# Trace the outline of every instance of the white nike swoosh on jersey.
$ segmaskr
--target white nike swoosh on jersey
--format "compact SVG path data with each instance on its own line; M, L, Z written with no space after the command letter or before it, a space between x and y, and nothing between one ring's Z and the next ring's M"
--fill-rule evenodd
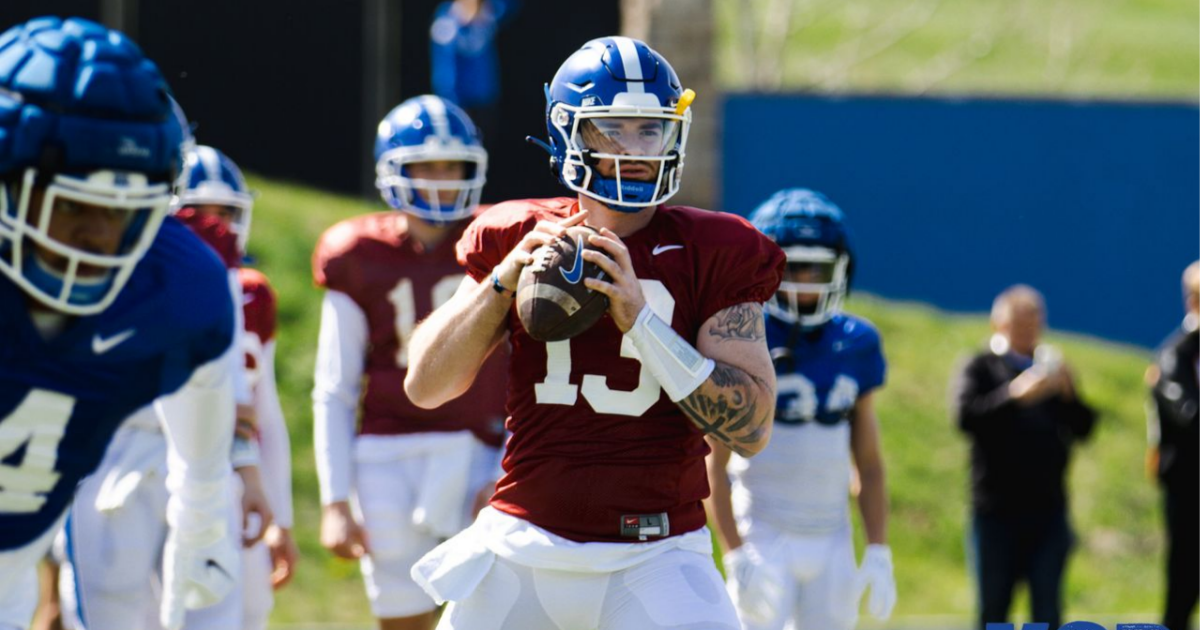
M255 293L244 293L242 299L243 305L247 305L253 302L256 298Z
M652 255L656 256L664 252L669 251L675 249L683 249L683 245L676 244L674 245L657 245L652 251Z
M101 337L99 333L95 334L92 341L92 347L94 354L101 355L106 353L130 338L136 333L136 329L129 329L125 331L117 334L106 339Z

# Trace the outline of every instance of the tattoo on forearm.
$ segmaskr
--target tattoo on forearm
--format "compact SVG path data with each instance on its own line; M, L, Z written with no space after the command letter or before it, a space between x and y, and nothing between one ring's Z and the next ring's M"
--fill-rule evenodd
M761 305L749 303L743 303L725 309L717 314L716 321L709 331L710 336L725 340L731 339L759 341L765 338L765 330Z
M738 368L718 362L710 377L711 386L707 383L679 402L679 406L700 429L718 439L733 451L743 455L749 455L753 453L749 448L761 441L766 435L765 425L769 418L759 412L758 393L766 385L762 380Z
M723 363L716 363L712 372L709 377L716 386L724 388L735 386L745 381L743 377L748 376L742 371Z

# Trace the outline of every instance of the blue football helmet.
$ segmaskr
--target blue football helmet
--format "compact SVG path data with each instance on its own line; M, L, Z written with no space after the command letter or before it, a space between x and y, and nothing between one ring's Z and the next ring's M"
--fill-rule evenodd
M167 85L154 64L123 34L83 19L38 18L0 34L0 271L38 302L65 314L86 315L101 312L112 303L153 241L169 207L172 183L180 169L183 131L172 112ZM66 218L104 221L120 230L116 252L56 238Z
M690 105L695 93L682 89L678 76L666 59L639 40L615 36L591 40L562 64L546 91L547 100L546 117L552 169L567 188L598 200L618 211L633 212L665 202L680 189L686 143L692 117ZM602 161L612 160L610 173L601 173Z
M391 207L435 224L442 224L470 218L478 205L481 193L486 180L487 154L480 141L476 127L467 114L456 105L437 96L423 95L407 100L388 113L378 126L375 148L377 186L384 201ZM436 161L462 162L465 167L464 178L456 180L417 179L412 176L410 167L415 163ZM444 206L438 194L442 191L457 192L453 205Z
M749 218L752 224L781 247L786 254L787 272L774 301L766 305L773 315L807 328L817 327L827 322L840 311L853 275L853 255L842 211L822 194L802 188L780 190L753 211Z
M234 210L234 217L229 227L236 236L239 251L245 253L250 230L253 202L253 197L238 166L229 158L217 149L203 145L196 145L187 153L184 165L181 189L173 205L174 210L185 207L211 204L229 207Z

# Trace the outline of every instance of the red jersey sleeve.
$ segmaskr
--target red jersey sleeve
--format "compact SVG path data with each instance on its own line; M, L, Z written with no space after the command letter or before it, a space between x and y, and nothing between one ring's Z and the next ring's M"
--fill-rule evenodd
M522 200L506 202L494 205L478 216L465 231L456 246L457 261L471 278L480 283L489 279L493 268L502 261L520 241L526 232L532 229L539 219L557 220L567 216L573 211L575 201L567 197L543 200Z
M353 266L353 258L346 255L354 249L360 235L360 230L355 220L347 220L330 227L321 236L314 251L312 262L313 279L315 286L345 293L351 292L353 281L356 276Z
M705 279L700 321L704 322L721 310L737 304L750 302L765 303L776 293L782 279L786 260L783 251L742 217L726 213L712 212L710 220L705 221L703 242L711 243L710 253L704 274Z
M273 339L276 328L276 297L266 276L254 269L242 268L239 272L239 277L243 290L243 303L246 331L256 334L264 344Z
M194 208L186 207L179 210L175 215L178 220L183 223L215 252L227 269L235 269L239 267L242 258L238 248L237 237L218 217L197 212Z

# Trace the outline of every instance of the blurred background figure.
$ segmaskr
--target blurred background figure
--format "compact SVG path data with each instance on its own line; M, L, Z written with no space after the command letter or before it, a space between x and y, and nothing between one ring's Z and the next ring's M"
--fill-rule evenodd
M842 211L823 195L805 188L781 189L749 216L752 224L784 249L788 264L778 293L764 307L766 336L776 372L777 398L771 446L751 460L715 446L707 459L711 495L705 502L723 548L729 590L745 630L780 630L787 624L800 630L849 630L856 625L861 594L869 586L868 611L877 618L887 619L897 599L890 549L887 543L887 488L874 396L885 382L886 364L878 331L864 318L841 311L853 276L854 258ZM850 518L851 470L856 466L861 477L859 505L867 543L861 567L857 566Z
M959 428L971 439L972 547L978 598L978 627L1007 620L1016 582L1028 582L1034 622L1048 623L1052 629L1061 626L1061 584L1073 537L1069 523L1064 479L1073 442L1089 437L1097 414L1077 396L1073 376L1056 348L1039 343L1046 316L1043 295L1028 285L1017 285L1004 290L994 301L990 319L994 332L988 348L968 361L954 384L954 411Z
M498 105L500 93L500 67L495 39L498 30L513 14L517 8L517 0L447 0L436 7L431 28L431 56L433 93L464 109L479 128L486 143L489 134L496 133L498 122Z
M177 216L190 226L202 216L213 217L232 234L236 246L232 254L237 260L234 289L242 304L242 355L236 359L243 370L245 383L238 409L238 425L241 436L235 437L235 444L243 437L257 446L261 485L274 517L269 525L258 523L251 526L254 531L262 530L262 541L243 546L243 598L241 630L264 630L274 603L274 592L291 581L298 558L298 549L291 532L293 524L290 437L278 393L275 372L277 336L277 296L268 277L261 271L250 266L255 260L247 253L254 199L237 164L221 151L208 146L198 145L188 150L182 189L179 195Z
M410 337L416 324L451 297L465 276L455 257L455 244L477 211L487 169L487 157L471 119L459 108L437 96L425 95L404 101L379 122L375 149L377 188L390 210L348 218L327 229L316 246L312 264L315 285L324 289L313 392L314 441L322 507L321 544L339 558L359 561L371 610L381 630L431 630L436 620L437 605L410 577L411 566L428 551L469 524L494 489L503 437L506 351L498 350L483 368L485 375L474 388L435 410L418 408L405 396L402 384L407 372Z
M1182 279L1186 314L1180 327L1167 338L1159 348L1155 362L1147 371L1147 384L1151 387L1152 403L1148 408L1150 463L1163 489L1167 540L1167 588L1163 625L1170 630L1185 630L1200 595L1200 502L1200 434L1198 430L1198 404L1200 389L1198 378L1200 307L1200 260L1186 267Z

